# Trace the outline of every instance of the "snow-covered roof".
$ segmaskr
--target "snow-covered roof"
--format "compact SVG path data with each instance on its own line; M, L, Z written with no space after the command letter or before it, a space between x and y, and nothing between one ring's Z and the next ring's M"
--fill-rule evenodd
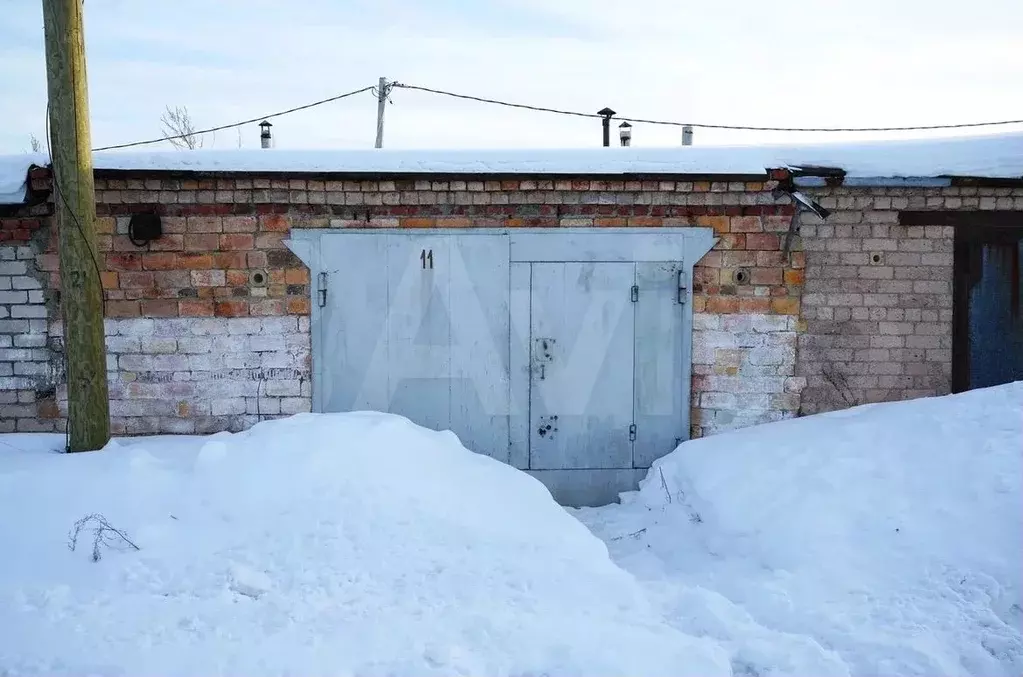
M831 168L843 170L849 178L933 178L938 177L1023 178L1023 133L934 139L786 146L698 146L663 148L622 148L507 150L278 150L112 151L94 153L94 167L101 170L292 173L390 174L657 175L762 175L769 168ZM23 200L26 171L31 164L46 165L45 155L26 154L0 157L0 203Z

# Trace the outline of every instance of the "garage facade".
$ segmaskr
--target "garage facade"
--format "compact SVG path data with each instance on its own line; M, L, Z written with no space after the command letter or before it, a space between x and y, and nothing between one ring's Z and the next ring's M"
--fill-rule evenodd
M433 229L412 233L398 229L292 230L287 244L310 269L316 300L311 313L313 412L372 410L394 412L430 428L453 431L467 447L533 473L568 503L593 502L633 485L652 462L689 437L692 318L692 268L716 242L712 228L678 229Z
M1018 265L1023 209L1023 134L997 137L795 149L690 148L437 153L290 151L96 154L97 271L104 285L112 428L119 435L241 431L269 417L370 407L397 411L434 428L455 430L467 445L537 475L566 503L605 502L634 484L651 462L684 439L865 403L934 395L1018 378L1018 362L988 359L990 344L1013 355L1021 315ZM0 206L0 431L63 431L66 412L60 294L49 171L18 157L28 189ZM141 214L160 220L161 236L142 243L129 234L131 219ZM796 192L825 211L798 210Z

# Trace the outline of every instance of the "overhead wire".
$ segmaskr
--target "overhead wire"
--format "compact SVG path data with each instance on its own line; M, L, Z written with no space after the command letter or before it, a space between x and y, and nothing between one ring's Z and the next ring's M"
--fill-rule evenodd
M376 89L373 85L285 110L264 115L241 121L182 134L120 144L105 146L92 149L94 151L101 151L132 147L157 143L210 133L233 128L278 117L339 100Z
M916 131L967 128L1023 124L1023 119L950 124L876 127L791 127L736 125L670 121L621 116L616 114L614 120L628 123L698 128L747 131L792 132L871 132ZM415 85L395 82L392 87L425 92L449 97L514 108L586 118L604 118L599 113L588 113L512 102L458 93Z
M666 126L740 131L834 133L922 131L975 128L1023 124L1023 119L1018 119L945 124L862 127L797 127L721 124L701 122L688 122L642 118L615 114L614 119L621 122ZM381 94L377 85L371 85L291 108L235 122L186 133L94 148L93 151L111 150L155 144L220 131L275 118L368 92L378 99ZM504 107L590 119L601 119L606 117L598 113L590 113L545 106L520 103L454 92L412 84L393 81L386 84L385 94L388 98L393 89L398 88Z

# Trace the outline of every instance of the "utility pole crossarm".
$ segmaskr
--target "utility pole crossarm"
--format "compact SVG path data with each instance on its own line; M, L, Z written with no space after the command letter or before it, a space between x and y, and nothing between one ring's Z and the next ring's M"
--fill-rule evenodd
M82 0L43 0L43 7L48 93L48 109L55 223L57 227L68 398L68 451L100 450L109 441L110 429L102 285L95 243L95 198L90 137L82 10Z

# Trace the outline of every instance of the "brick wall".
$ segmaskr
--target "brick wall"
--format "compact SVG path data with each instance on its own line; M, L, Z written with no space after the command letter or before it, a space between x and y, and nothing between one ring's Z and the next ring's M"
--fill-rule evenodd
M54 397L54 385L62 376L62 365L56 358L48 339L47 326L50 312L47 305L46 277L37 270L36 261L41 248L38 236L42 222L35 217L0 220L0 432L42 432L56 430L59 414Z
M826 224L803 214L801 228L806 254L806 279L801 312L806 326L799 339L797 374L808 382L801 396L800 413L810 414L859 404L947 394L951 388L953 307L953 267L954 227L937 225L899 226L899 211L1023 210L1023 188L954 186L939 188L834 188L813 190L822 206L833 210Z
M951 231L944 227L899 227L898 212L905 209L1023 209L1023 190L1002 188L822 188L812 192L834 213L826 225L805 217L789 254L781 248L794 211L786 198L772 197L773 182L571 179L355 181L305 177L249 176L196 177L97 172L98 241L108 320L109 373L115 431L131 433L213 431L243 429L255 420L309 409L309 273L282 243L291 228L556 227L713 227L720 242L694 269L693 435L865 402L948 391L950 363L951 301ZM0 252L10 264L11 290L27 294L11 296L5 312L37 313L0 332L0 350L34 350L22 359L16 351L0 362L0 378L23 378L0 386L0 413L0 429L60 429L62 363L58 307L59 273L46 204L0 219ZM161 239L139 249L126 236L131 213L160 213L165 233ZM48 189L45 171L32 177L35 190ZM51 323L41 318L40 292ZM40 286L15 290L17 284Z
M311 385L309 366L309 318L284 316L259 318L159 318L107 319L106 324L111 415L114 430L120 434L189 433L210 433L224 430L241 431L264 419L310 411ZM66 390L61 386L56 393L62 409L66 401ZM58 321L50 327L51 335L61 336L61 327Z

